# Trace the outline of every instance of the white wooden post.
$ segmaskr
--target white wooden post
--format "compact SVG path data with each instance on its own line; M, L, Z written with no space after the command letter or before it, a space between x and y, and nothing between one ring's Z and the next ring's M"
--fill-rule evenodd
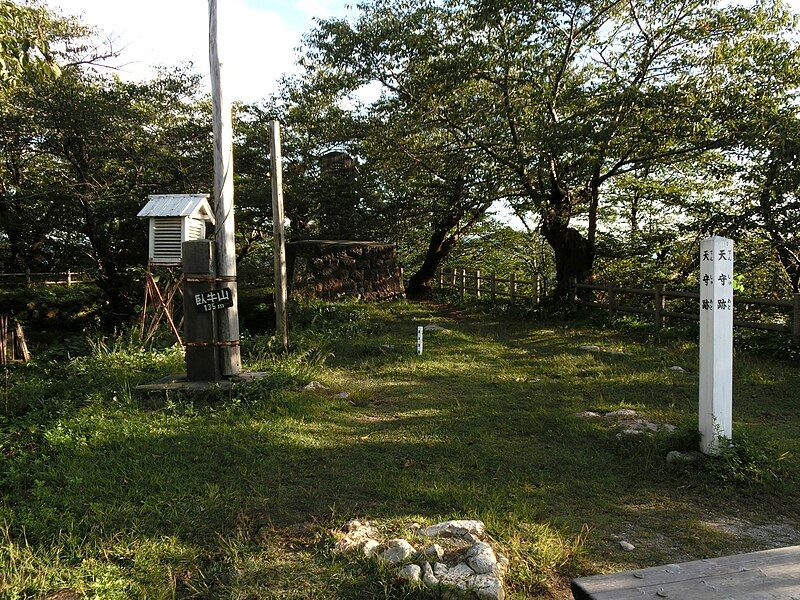
M417 331L417 343L416 347L417 355L422 355L423 351L423 332L424 330L422 326L418 326Z
M276 120L271 120L270 125L271 135L270 139L272 198L274 247L275 292L276 330L284 350L288 350L287 279L284 222L284 213L282 179L282 158L280 134L280 123Z
M699 428L701 435L701 450L707 454L717 454L719 450L719 438L732 439L732 385L733 331L733 240L715 236L701 241L700 260L700 363L699 390Z
M237 275L235 244L232 123L231 106L223 91L222 78L223 65L221 61L218 43L218 21L217 0L209 0L209 56L212 91L213 146L214 160L214 205L216 222L217 276L225 286L231 289L233 306L220 312L218 319L221 369L224 376L235 376L241 372L241 364L238 310Z

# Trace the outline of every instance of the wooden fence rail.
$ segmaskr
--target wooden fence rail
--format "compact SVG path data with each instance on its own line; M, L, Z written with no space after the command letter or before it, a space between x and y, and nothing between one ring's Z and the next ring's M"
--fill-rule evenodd
M665 301L669 298L699 300L699 293L683 291L666 290L663 284L658 284L651 289L618 287L605 285L579 284L572 280L572 297L576 303L587 306L606 309L612 315L617 312L637 314L654 317L657 328L662 328L665 317L699 322L699 311L690 313L667 310ZM734 318L734 326L760 330L791 333L795 343L800 343L800 294L794 294L793 300L776 300L761 298L734 297L734 308L751 305L781 309L788 314L785 323L775 323L757 322ZM653 308L647 308L621 305L618 300L618 294L652 297ZM579 289L605 292L606 302L579 298L577 293Z
M93 280L87 273L67 271L68 272L49 272L45 273L28 271L17 273L0 273L0 286L30 286L35 284L40 285L66 285L70 286L74 284L92 282Z
M438 272L436 279L439 288L455 289L463 297L470 294L478 298L488 298L493 301L500 297L515 299L528 298L538 303L542 295L542 284L540 278L536 276L530 281L517 279L513 272L508 278L502 278L493 273L486 275L477 270L473 272L468 272L463 269L443 269Z
M667 309L667 299L699 300L699 292L667 290L663 284L658 284L651 288L636 288L605 285L579 284L573 280L571 284L571 298L578 304L608 310L610 314L627 313L653 317L657 327L661 328L667 318L699 322L699 312L683 312ZM538 303L543 293L541 281L537 276L532 280L519 280L514 273L506 278L498 277L494 272L484 276L480 271L467 272L463 269L442 269L437 273L436 281L440 289L455 289L462 298L469 294L479 298L488 298L493 301L498 297L517 299L528 298ZM800 294L794 294L793 300L779 300L760 298L734 297L734 307L758 306L777 309L785 314L783 322L759 322L741 319L734 319L734 325L743 328L790 333L795 343L800 343ZM652 307L622 305L618 297L622 296L645 296ZM578 290L590 290L604 293L605 302L578 298Z

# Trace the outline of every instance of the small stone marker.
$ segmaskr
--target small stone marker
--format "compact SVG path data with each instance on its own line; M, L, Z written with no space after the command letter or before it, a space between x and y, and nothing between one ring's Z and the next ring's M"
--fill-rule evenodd
M732 435L733 290L733 240L715 236L702 240L700 254L700 344L699 399L699 429L701 436L701 450L707 454L719 454L719 437L731 439Z
M422 355L423 351L423 333L424 329L422 326L418 326L417 331L417 343L416 347L417 355Z

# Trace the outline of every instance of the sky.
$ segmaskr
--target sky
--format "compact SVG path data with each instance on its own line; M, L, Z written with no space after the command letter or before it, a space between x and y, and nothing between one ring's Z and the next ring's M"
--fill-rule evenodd
M67 15L74 15L112 39L116 50L122 50L120 57L112 62L120 76L134 80L146 79L152 76L154 67L193 62L196 72L208 74L208 0L49 0L48 5ZM293 72L302 34L313 26L313 19L346 15L345 0L219 0L220 24L220 51L222 56L226 89L233 100L256 101L275 91L281 74Z

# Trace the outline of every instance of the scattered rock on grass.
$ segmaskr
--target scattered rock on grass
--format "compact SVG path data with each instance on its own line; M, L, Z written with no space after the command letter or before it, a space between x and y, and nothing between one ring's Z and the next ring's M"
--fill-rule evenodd
M699 452L690 452L670 451L666 456L666 462L673 464L685 464L697 462L703 458L703 454Z
M446 328L434 324L430 324L423 327L423 331L427 333L436 332L447 331Z
M601 350L599 346L595 345L583 345L578 348L581 350L591 352L598 352Z
M410 564L404 567L397 572L397 578L408 583L420 583L422 576L422 569L418 565Z
M423 553L427 559L435 561L441 561L444 555L444 550L440 545L436 544L431 544L424 549Z
M303 390L307 391L311 391L320 390L326 389L326 387L319 382L317 381L312 381L305 386L304 385Z
M601 418L602 416L601 414L593 411L590 411L586 410L588 411L583 411L575 414L576 417L583 418Z
M675 372L686 372L684 371L686 370L681 367L676 365L674 366L669 367L669 370Z
M619 542L620 545L622 549L629 552L634 550L635 546L632 544L624 540Z
M369 521L352 520L345 525L344 530L347 533L333 532L338 539L334 547L334 551L343 552L347 552L363 548L366 555L368 545L374 550L377 548L375 539L379 536L378 531L373 527Z
M434 572L429 562L425 561L422 567L422 580L424 584L428 587L435 587L439 585L439 581Z
M633 417L637 416L637 411L630 409L618 409L618 410L606 413L605 417L612 417L610 418L619 417Z
M488 543L480 542L473 545L467 552L467 565L474 571L479 574L484 574L488 573L497 574L499 570L497 562L497 558L492 548Z
M451 520L434 525L420 530L420 535L428 537L449 537L464 538L467 534L471 534L477 537L483 536L485 532L485 526L483 522L478 520Z
M419 553L408 540L399 538L380 543L381 536L368 521L352 520L340 531L333 533L339 538L334 549L342 551L360 550L368 557L375 557L386 565L397 565L396 579L412 586L424 585L429 588L439 590L443 598L465 600L505 600L503 580L510 561L504 556L496 552L490 544L479 540L477 536L486 534L483 521L471 520L454 520L423 528L417 527L412 535L424 537L440 537L440 543L430 543ZM444 562L446 556L450 566Z
M334 395L335 398L340 399L346 399L350 397L350 393L346 391L343 391Z
M388 542L386 548L379 556L382 561L389 564L397 564L413 556L416 552L413 546L405 539L393 539Z
M363 544L362 549L363 553L366 558L372 558L376 556L380 547L380 543L373 539L369 539Z

